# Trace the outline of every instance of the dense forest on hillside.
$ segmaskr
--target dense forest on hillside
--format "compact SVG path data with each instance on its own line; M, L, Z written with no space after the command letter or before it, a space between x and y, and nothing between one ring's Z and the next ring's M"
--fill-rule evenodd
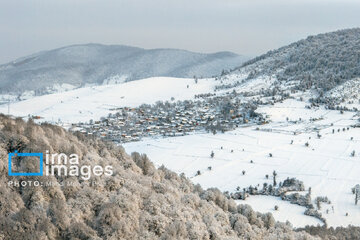
M59 127L47 124L39 125L21 120L0 116L0 155L2 160L0 164L0 239L260 239L313 239L306 233L293 231L290 225L276 222L271 214L256 213L248 205L236 205L234 201L228 199L217 189L204 190L198 185L193 185L185 176L179 176L163 167L156 169L146 156L134 153L129 157L123 149L99 140L72 134ZM80 159L80 165L112 165L114 172L113 176L94 176L87 182L78 177L50 176L27 177L8 176L7 154L16 150L20 152L43 152L45 148L51 152L76 153ZM22 186L8 185L9 181L30 181L62 183L70 182L79 184L66 185ZM24 171L33 168L33 161L21 161L17 169Z
M331 227L330 228L315 226L307 226L307 227L299 229L299 231L303 231L304 230L315 236L320 236L322 240L323 239L328 240L350 240L348 239L355 240L360 239L360 227L350 226L346 227L339 227L335 228Z
M289 45L269 52L244 63L242 67L250 69L249 79L262 75L275 75L279 81L299 81L298 87L301 89L308 89L313 86L322 92L325 92L351 79L360 77L360 28L355 28L311 36Z

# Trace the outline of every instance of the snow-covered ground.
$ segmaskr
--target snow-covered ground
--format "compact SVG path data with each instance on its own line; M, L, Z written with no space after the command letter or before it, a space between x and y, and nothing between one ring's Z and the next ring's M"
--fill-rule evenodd
M285 222L289 221L294 227L303 227L307 225L322 225L322 222L319 220L310 216L304 215L305 207L300 206L292 204L289 202L281 200L282 199L278 197L268 196L262 196L252 196L244 201L245 200L237 200L236 202L240 204L247 204L251 206L255 210L264 213L270 212L274 217L277 221ZM278 210L274 210L274 205L278 206Z
M273 122L268 125L243 127L223 134L209 134L205 133L171 138L145 139L140 142L129 143L124 145L127 152L137 151L142 153L146 153L157 166L163 165L179 173L184 173L196 183L200 183L204 188L217 187L223 191L235 191L237 186L241 188L258 185L262 186L264 182L271 183L271 179L267 180L264 175L271 175L274 170L278 173L278 181L282 181L288 177L295 177L304 182L306 188L312 187L312 199L318 196L326 196L331 200L331 204L322 204L321 212L330 226L360 225L360 206L354 205L354 196L351 192L351 188L360 183L360 128L354 128L344 131L348 126L357 122L357 117L354 112L346 112L342 114L338 111L327 110L323 108L313 109L305 109L305 103L295 100L288 100L271 106L261 107L258 111L269 115ZM276 220L293 219L293 226L301 226L314 223L314 220L307 222L298 209L294 204L294 209L274 214ZM266 211L274 206L274 203L263 202L251 196L247 201L257 210ZM194 176L197 170L201 171L201 176ZM351 158L351 153L354 149L357 155ZM215 152L215 158L210 157L211 150ZM316 136L318 131L322 135L320 139ZM304 146L307 141L310 147ZM269 157L269 153L273 153L273 157ZM210 165L213 170L207 170ZM331 133L334 128L336 133ZM241 174L244 169L246 174Z
M26 117L28 114L33 115L40 116L43 121L54 122L72 123L89 121L91 119L96 120L108 115L111 111L110 109L124 106L133 107L138 106L144 103L151 104L157 101L171 101L172 96L175 100L174 101L180 100L193 99L195 94L213 92L213 88L215 84L214 79L199 79L197 85L193 79L162 77L156 77L118 84L86 87L64 92L35 97L27 100L13 103L10 104L10 115ZM8 104L2 104L0 107L0 113L8 114Z

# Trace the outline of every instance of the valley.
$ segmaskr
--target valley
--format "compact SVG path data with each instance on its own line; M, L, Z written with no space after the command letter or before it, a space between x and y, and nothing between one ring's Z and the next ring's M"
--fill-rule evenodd
M264 183L272 184L272 178L266 179L266 175L272 175L273 170L277 172L279 181L294 177L304 182L306 192L310 186L313 205L317 196L327 196L332 204L322 204L320 211L329 226L337 226L358 225L360 217L360 206L355 205L355 198L350 189L359 184L360 158L358 154L351 156L351 151L360 152L360 128L351 127L358 123L358 116L352 112L341 113L337 111L320 108L312 110L305 109L305 103L295 100L288 100L270 107L261 107L257 110L270 116L271 123L260 126L245 126L229 132L216 134L207 133L171 138L146 139L140 142L128 143L124 145L127 152L137 151L146 154L154 161L157 166L165 165L177 173L183 173L193 181L206 188L216 187L223 191L236 192L237 187L244 188L251 186L258 186L262 187ZM297 220L304 212L295 214L292 210L281 209L277 211L272 210L278 201L270 197L250 196L244 201L240 199L239 203L250 204L255 210L264 211L272 211L276 220L284 220L284 217L298 227L303 227L310 222L303 221L303 226ZM265 199L273 202L272 209L262 207L261 201L255 199ZM210 158L211 151L215 153L214 157ZM322 120L313 121L315 117ZM331 129L335 129L334 135ZM201 174L195 174L199 170Z
M321 225L336 227L349 225L360 226L360 206L356 204L354 187L360 183L360 137L358 76L355 70L344 71L344 75L336 75L337 79L326 82L327 74L337 70L331 64L319 63L312 70L299 76L294 60L300 49L310 52L322 41L342 44L341 34L347 36L348 32L339 31L306 39L260 56L231 71L216 77L196 78L153 77L129 82L110 81L102 86L87 86L44 95L0 105L0 112L25 119L31 119L37 123L49 123L58 125L72 132L78 132L122 145L128 154L135 152L147 155L157 168L165 167L188 178L205 189L219 188L228 198L232 198L239 204L248 204L255 210L264 213L271 212L277 221L288 221L296 228ZM279 193L284 181L300 181L303 188ZM345 47L340 54L350 54ZM331 48L330 56L339 54ZM322 81L318 84L313 78L318 78ZM356 41L350 33L351 41Z

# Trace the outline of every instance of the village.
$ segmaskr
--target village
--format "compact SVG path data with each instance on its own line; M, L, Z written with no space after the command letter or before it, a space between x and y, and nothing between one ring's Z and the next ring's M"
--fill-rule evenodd
M123 143L127 142L138 141L145 137L161 136L166 137L183 136L195 131L202 131L211 132L214 134L234 129L240 125L252 123L255 124L265 123L263 116L255 112L256 103L242 102L238 99L233 99L229 96L213 97L215 96L200 96L195 96L195 99L202 98L201 100L190 101L164 102L158 102L153 105L144 104L136 108L122 107L111 109L114 113L110 113L107 117L103 117L98 121L91 120L87 123L80 123L72 124L71 131L78 131L88 135L92 135L117 143Z

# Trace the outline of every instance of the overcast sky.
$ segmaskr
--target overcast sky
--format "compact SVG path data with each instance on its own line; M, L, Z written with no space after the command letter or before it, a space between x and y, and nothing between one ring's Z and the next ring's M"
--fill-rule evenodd
M0 63L4 63L32 53L73 44L89 43L122 44L148 48L178 48L201 52L232 51L243 55L254 56L282 46L310 35L345 28L360 27L360 0L355 0L0 0Z

